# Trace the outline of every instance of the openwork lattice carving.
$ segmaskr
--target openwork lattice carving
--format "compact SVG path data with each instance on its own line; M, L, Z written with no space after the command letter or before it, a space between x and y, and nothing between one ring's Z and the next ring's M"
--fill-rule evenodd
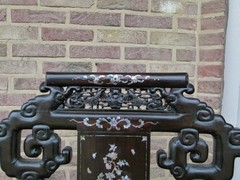
M111 88L90 88L74 87L70 86L62 95L64 101L59 108L72 109L120 109L131 110L135 109L142 110L157 110L163 112L174 112L174 109L169 105L169 101L167 102L165 98L168 96L168 92L163 88L149 88L143 89L137 88L119 88L115 87Z
M195 98L184 97L184 94L190 94L194 93L194 87L188 83L187 75L183 73L175 74L112 74L48 73L45 81L40 87L40 91L45 93L23 104L20 110L12 111L7 118L0 123L0 157L1 167L8 176L23 179L43 179L51 176L60 165L69 163L71 159L71 147L61 148L61 138L53 131L58 129L71 130L77 130L79 141L83 143L88 140L93 141L92 134L99 134L100 139L107 135L112 144L111 133L118 139L119 143L126 144L120 140L126 135L129 139L129 143L134 143L134 138L138 138L139 146L147 149L143 159L143 166L138 165L147 173L136 180L149 180L149 167L146 163L149 158L149 134L154 131L179 133L177 137L173 137L169 144L169 153L161 149L157 153L157 164L162 168L168 169L176 179L207 179L222 180L231 179L233 173L234 159L240 156L240 130L225 122L223 117L214 113L211 107ZM214 140L213 161L209 164L204 164L208 159L208 144L198 134L211 134ZM23 145L26 157L21 156L21 132L29 128L33 132L27 136ZM137 156L141 149L129 148L130 156ZM93 151L90 157L97 161L100 155ZM107 175L98 173L95 177L102 178ZM90 168L86 168L86 174L90 174ZM134 161L132 160L129 172L133 167ZM89 143L85 142L84 146L88 147ZM187 161L188 156L193 163ZM145 141L145 146L140 144ZM121 174L122 177L130 177ZM81 174L85 172L77 171Z

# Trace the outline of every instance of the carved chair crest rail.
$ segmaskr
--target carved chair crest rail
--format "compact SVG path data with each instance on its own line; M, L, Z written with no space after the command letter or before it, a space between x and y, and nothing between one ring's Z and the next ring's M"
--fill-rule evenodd
M194 94L194 87L189 83L187 73L132 74L100 73L47 73L45 82L40 85L40 90L43 94L35 97L22 105L21 109L12 111L7 118L0 122L0 159L1 167L7 176L22 179L31 180L48 178L57 170L60 165L67 164L71 161L72 153L72 147L61 148L61 137L53 130L76 130L78 134L77 140L78 164L77 170L78 180L112 180L116 179L125 180L149 180L150 152L150 132L173 132L178 134L169 141L169 153L162 149L157 150L156 162L160 168L169 169L175 179L203 179L224 180L231 179L234 167L234 159L240 156L240 130L227 123L221 115L216 115L211 107L197 99L184 94ZM210 134L213 138L213 157L211 163L205 163L209 157L209 146L205 140L201 138L199 134ZM23 147L26 157L22 157L21 146L21 133L27 129L33 131L24 139Z

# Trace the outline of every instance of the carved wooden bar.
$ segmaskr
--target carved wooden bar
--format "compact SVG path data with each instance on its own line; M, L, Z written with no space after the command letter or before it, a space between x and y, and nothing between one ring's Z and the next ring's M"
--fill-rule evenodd
M0 123L0 157L1 167L7 176L22 179L31 180L48 178L62 165L71 162L72 147L61 148L61 137L53 130L76 130L78 134L78 167L77 172L79 180L149 180L150 152L150 138L151 132L173 132L178 134L169 141L169 154L162 149L157 150L156 162L160 168L169 169L174 178L179 180L200 179L226 180L232 177L234 166L234 159L240 156L240 130L227 123L221 115L215 115L211 107L197 99L184 96L184 94L193 94L194 88L188 81L187 73L151 74L140 74L70 73L47 73L45 82L41 83L40 90L43 94L36 97L23 104L20 110L12 111L7 118ZM205 163L209 157L209 147L206 141L200 137L200 134L209 134L214 138L212 163ZM32 133L27 136L23 144L23 150L26 156L22 157L21 146L21 133L26 130L32 129Z

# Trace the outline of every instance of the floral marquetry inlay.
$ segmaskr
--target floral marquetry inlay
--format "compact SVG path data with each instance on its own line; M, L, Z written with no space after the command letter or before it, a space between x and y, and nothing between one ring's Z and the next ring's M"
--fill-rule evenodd
M123 180L131 180L131 179L128 175L124 174L124 172L121 167L130 166L128 162L124 159L119 159L118 157L118 153L116 152L117 146L114 144L110 144L109 152L103 157L103 161L105 165L106 172L102 172L97 176L97 180L112 180L116 179Z
M90 74L92 75L87 75L75 78L72 80L76 80L80 79L84 80L88 80L88 84L89 83L100 85L103 84L106 80L108 81L107 84L118 85L120 83L124 84L129 85L136 83L142 83L146 80L150 78L150 76L146 76L144 77L140 75L128 75L114 74L102 75L96 76L98 75Z
M91 133L86 133L80 130L78 135L79 145L79 151L80 155L79 157L80 165L78 170L81 175L80 179L87 180L139 180L146 180L147 175L145 170L149 168L147 163L148 161L149 153L147 149L150 145L149 134L147 133L142 133L140 136L136 133L132 133L128 135L123 134L118 132L99 132L99 134ZM83 142L80 138L85 135L85 139ZM143 141L143 137L147 139ZM140 162L146 162L144 163L138 163Z
M157 122L145 122L144 120L140 119L136 121L138 123L133 124L134 121L131 121L127 118L123 118L119 116L115 117L113 117L99 118L95 120L93 121L95 122L91 122L89 118L87 117L82 120L71 119L68 121L73 122L74 122L78 124L82 124L87 127L91 127L94 126L100 129L103 129L104 127L104 123L108 124L107 130L109 131L111 130L115 130L119 131L123 129L128 129L132 127L133 128L139 129L143 127L147 124L156 125L159 123Z

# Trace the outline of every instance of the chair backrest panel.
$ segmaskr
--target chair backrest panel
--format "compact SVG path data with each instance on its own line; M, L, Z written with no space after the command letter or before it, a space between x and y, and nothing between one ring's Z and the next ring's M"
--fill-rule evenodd
M149 172L150 162L150 138L151 132L173 132L178 134L169 141L169 154L162 149L157 152L157 165L162 168L169 169L175 179L211 179L222 180L231 179L234 166L234 159L240 155L240 130L227 123L221 115L216 115L211 107L198 99L190 97L194 92L194 88L188 81L188 75L184 73L142 74L89 73L47 73L45 82L41 83L40 90L43 94L36 97L23 104L20 110L12 111L7 118L0 123L0 157L1 167L8 176L23 179L43 179L49 177L57 170L60 165L69 163L72 155L72 147L61 148L61 137L53 130L76 130L78 135L78 162L78 180L94 179L99 180L109 179L140 180L146 180L150 178ZM214 140L213 161L209 164L204 164L208 159L209 147L206 141L201 138L201 134L210 134ZM23 158L21 154L21 132L26 129L31 129L32 133L27 136L22 146L27 157ZM188 163L189 156L193 163ZM40 159L34 159L42 155ZM191 95L186 98L185 94Z

